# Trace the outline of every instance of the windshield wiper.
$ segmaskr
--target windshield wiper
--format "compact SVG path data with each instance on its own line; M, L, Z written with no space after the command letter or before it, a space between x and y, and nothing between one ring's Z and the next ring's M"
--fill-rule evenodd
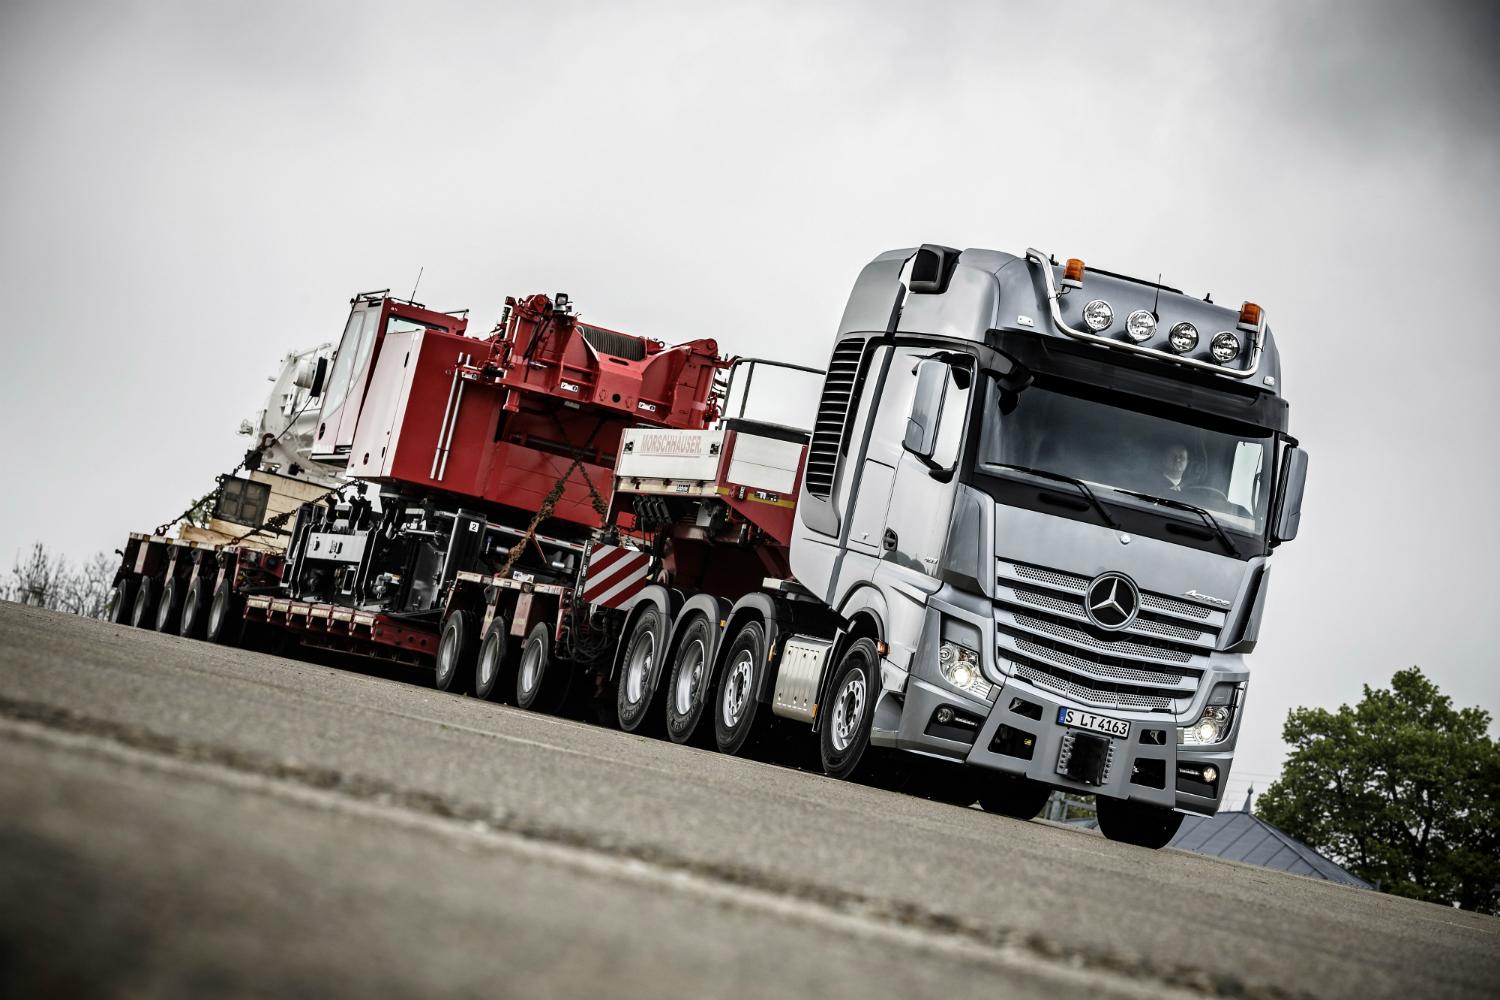
M1089 486L1081 480L1058 473L1011 464L997 463L986 463L996 467L1069 484L1077 488L1099 514L1105 523L1114 530L1119 530L1119 525L1110 515Z
M1240 553L1230 537L1217 520L1205 509L1180 500L1161 497L1117 487L1111 487L1116 491L1149 502L1194 513L1213 531L1229 553L1236 558L1240 558Z

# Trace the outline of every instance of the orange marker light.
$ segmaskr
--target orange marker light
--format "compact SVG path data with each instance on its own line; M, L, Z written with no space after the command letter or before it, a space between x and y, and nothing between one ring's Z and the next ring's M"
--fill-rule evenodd
M1081 283L1083 280L1085 267L1084 263L1081 259L1071 258L1066 263L1063 277L1066 281Z
M1242 306L1239 316L1238 324L1243 327L1260 327L1262 319L1262 308L1257 304L1246 301Z

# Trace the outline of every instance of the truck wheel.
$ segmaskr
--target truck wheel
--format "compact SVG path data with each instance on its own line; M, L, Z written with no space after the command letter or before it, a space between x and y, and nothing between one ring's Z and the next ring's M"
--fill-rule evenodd
M985 811L1023 820L1032 820L1041 813L1051 793L1051 787L1032 780L999 772L981 771L977 793L978 802Z
M496 615L486 631L478 651L475 670L475 693L481 699L500 701L506 686L499 682L511 665L510 644L508 633L508 624L503 617Z
M518 666L516 686L516 702L522 709L541 710L541 697L545 684L549 680L547 676L552 659L552 639L551 624L539 621L530 631L523 645Z
M162 586L161 581L154 577L142 577L138 585L130 620L132 626L138 628L148 628L154 623L156 609Z
M435 665L435 688L461 695L474 675L476 644L469 614L462 610L454 610L445 619L441 630Z
M759 704L756 696L767 659L765 628L759 620L749 620L741 627L730 646L719 683L714 716L716 745L721 752L734 755L744 750L756 728Z
M109 619L114 624L129 625L132 614L136 592L137 582L134 577L124 577L115 584L110 608Z
M186 638L202 638L204 621L209 602L208 583L203 577L195 576L188 585L181 612L178 634Z
M618 726L622 731L635 732L646 718L655 689L653 682L659 660L663 652L659 647L660 611L654 606L647 606L636 619L626 645L618 680L616 702Z
M873 713L873 698L878 689L878 673L879 653L874 640L867 637L856 640L840 661L830 692L830 706L824 714L820 735L821 761L825 774L838 779L848 779L855 773L868 747Z
M1096 801L1099 829L1109 839L1151 849L1160 849L1168 844L1181 825L1183 814L1168 808L1131 801L1097 796Z
M698 727L712 683L712 664L709 652L712 636L710 621L701 614L695 614L684 630L667 678L666 725L668 736L674 743L685 744L691 741Z
M205 637L208 642L233 645L237 639L236 614L236 599L229 579L225 578L216 584L208 611L205 632Z
M154 625L156 631L164 633L176 634L179 628L181 610L184 592L183 580L174 576L166 581L158 601Z

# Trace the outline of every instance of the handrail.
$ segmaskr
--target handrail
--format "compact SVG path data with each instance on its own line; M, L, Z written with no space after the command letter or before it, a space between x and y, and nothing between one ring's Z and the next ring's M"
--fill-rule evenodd
M1071 326L1062 318L1059 302L1059 295L1049 258L1036 249L1027 249L1026 258L1039 264L1045 282L1052 321L1057 330L1071 338L1142 356L1150 357L1243 380L1257 374L1262 359L1265 315L1263 310L1260 322L1253 332L1249 367L1242 371L1207 362L1090 333Z

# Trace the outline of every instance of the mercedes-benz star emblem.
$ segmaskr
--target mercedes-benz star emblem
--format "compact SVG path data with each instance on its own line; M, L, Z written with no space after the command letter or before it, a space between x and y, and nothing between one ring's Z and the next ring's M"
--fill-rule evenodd
M1135 619L1140 603L1139 591L1132 580L1120 573L1105 573L1094 579L1090 584L1087 591L1086 609L1088 618L1101 628L1113 631L1125 628Z

